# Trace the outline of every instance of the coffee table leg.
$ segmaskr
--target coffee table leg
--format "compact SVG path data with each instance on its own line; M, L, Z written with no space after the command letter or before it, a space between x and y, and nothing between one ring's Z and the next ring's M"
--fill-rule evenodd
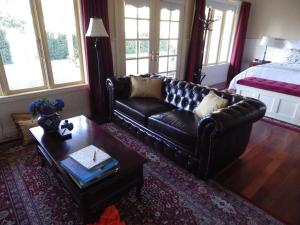
M141 191L142 191L143 186L144 182L143 173L143 165L142 167L139 171L139 176L138 174L139 178L139 182L136 187L136 196L139 201L143 200L142 199Z
M87 224L89 221L90 223L89 218L85 202L81 202L79 206L79 208L81 215L83 219L84 224Z

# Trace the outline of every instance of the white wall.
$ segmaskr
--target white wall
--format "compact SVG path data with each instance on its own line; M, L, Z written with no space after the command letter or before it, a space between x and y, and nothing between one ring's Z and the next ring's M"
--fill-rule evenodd
M260 38L264 35L272 36L277 38L288 39L300 39L300 31L299 27L300 15L300 0L250 0L251 4L251 8L248 28L247 33L247 38L255 39Z
M261 46L260 43L260 39L253 39L247 38L249 39L246 39L243 57L242 66L242 70L248 68L250 62L254 60L253 59L257 58L258 59L263 59L264 52L265 50L265 46ZM269 61L273 61L274 51L277 49L273 47L268 47L266 56L265 60ZM282 48L283 46L284 41L281 39L277 39L276 41L275 39L275 44L278 48Z
M11 118L11 113L20 113L27 112L28 107L32 100L43 97L52 98L62 98L65 102L65 108L63 109L62 116L63 118L74 117L72 116L83 115L90 116L89 92L87 84L74 87L69 87L61 89L43 91L36 93L25 94L16 96L0 97L0 143L7 140L13 139L17 137L17 131L13 122Z
M277 43L278 47L280 47L282 39L296 39L300 40L300 31L299 27L300 15L300 1L298 0L250 0L251 4L252 4L251 8L246 40L243 58L243 64L242 68L244 69L248 66L249 62L255 58L262 59L265 48L259 45L260 40L262 36L267 35L278 39ZM269 48L266 56L266 60L272 60L272 54L274 50L273 48Z

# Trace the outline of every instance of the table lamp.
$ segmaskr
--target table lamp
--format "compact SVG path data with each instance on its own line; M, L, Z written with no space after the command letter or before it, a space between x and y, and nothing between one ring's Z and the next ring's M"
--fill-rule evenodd
M265 59L268 46L274 46L275 39L272 37L267 36L263 36L260 42L261 47L262 46L265 46L265 49L263 59L262 61L265 62Z

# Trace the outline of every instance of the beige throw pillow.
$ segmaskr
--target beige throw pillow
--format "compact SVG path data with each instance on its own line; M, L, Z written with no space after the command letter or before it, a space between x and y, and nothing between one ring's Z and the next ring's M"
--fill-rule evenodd
M212 91L210 91L208 95L206 95L198 106L194 109L194 113L200 117L203 117L219 109L226 107L228 104L228 100L218 96Z
M36 119L32 119L32 117L31 113L14 113L11 115L14 121L15 122L20 135L21 136L23 141L23 145L27 145L28 144L33 143L33 138L29 130L29 129L33 127L38 126L37 121Z
M148 78L132 76L130 77L131 81L131 93L130 97L149 97L161 99L162 80L159 78Z

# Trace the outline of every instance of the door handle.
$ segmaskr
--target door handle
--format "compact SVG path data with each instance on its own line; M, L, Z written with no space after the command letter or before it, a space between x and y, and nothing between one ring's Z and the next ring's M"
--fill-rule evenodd
M155 61L158 61L159 56L159 52L157 51L156 50L155 57Z
M151 61L154 61L155 59L154 51L151 51L150 58Z

